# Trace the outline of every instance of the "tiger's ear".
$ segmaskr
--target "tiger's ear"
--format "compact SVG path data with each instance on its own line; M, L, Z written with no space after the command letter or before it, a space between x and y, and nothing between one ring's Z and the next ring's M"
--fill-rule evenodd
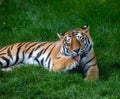
M84 25L82 29L83 32L85 33L89 33L89 25Z
M65 34L59 33L57 33L57 37L58 35L59 39L63 39L64 35Z

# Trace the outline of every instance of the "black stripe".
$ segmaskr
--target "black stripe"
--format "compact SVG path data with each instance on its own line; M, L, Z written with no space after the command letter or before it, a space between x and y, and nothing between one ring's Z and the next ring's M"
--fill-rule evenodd
M63 46L63 50L65 53L65 46Z
M84 70L84 73L85 75L91 66L96 66L98 64L96 63L91 65L90 65L87 67L88 68Z
M87 48L89 44L87 39L86 42L85 47Z
M28 45L32 43L33 42L27 42L25 46L26 49Z
M44 43L39 43L41 44L37 46L35 51L39 48L47 43L48 42L42 42Z
M43 55L46 51L53 43L52 43L50 44L49 44L45 50L44 49Z
M20 47L26 44L26 42L22 43L21 43L16 46Z
M44 58L42 58L41 61L41 65L43 65Z
M11 45L11 51L12 49L14 45Z
M37 55L36 58L40 57L42 53L44 50L43 48Z
M28 57L29 59L31 57L35 48L33 48Z
M5 53L1 53L0 55L3 55L7 53Z
M44 50L44 49L40 51L35 58L35 59L38 63L39 65L40 63L38 59L41 55Z
M23 54L22 52L23 56L23 58L21 62L22 64L23 62L25 57L24 52L23 50Z
M69 49L67 48L66 47L67 53L69 53Z
M86 47L85 45L86 49L90 43L89 38L87 37L85 39L86 43Z
M0 49L0 53L1 52L7 49L9 47L5 47L2 49Z
M36 45L37 44L38 44L36 41L35 43L29 46L26 50L26 52L32 47Z
M56 45L54 45L54 46L49 53L46 59L46 62L52 52Z
M17 50L16 56L16 60L14 64L16 64L18 62L19 58L19 52L21 47L20 46Z
M6 61L7 64L6 65L4 68L7 68L9 65L9 59L8 59L5 57L1 57L2 59Z
M18 43L17 47L18 46L19 47L24 43Z
M36 58L34 59L36 60L38 64L40 64L39 60Z
M12 57L10 47L9 47L7 51L7 55L12 59L14 58Z
M22 45L17 48L16 59L15 63L13 64L16 64L18 62L19 58L19 53L21 48L25 43L22 44Z
M90 51L92 49L92 45L90 45L88 50Z
M83 66L84 67L85 66L95 58L95 55L94 57L87 61Z
M86 36L88 43L90 44L89 38Z
M91 65L89 66L96 66L98 64L96 63Z
M48 70L50 70L50 67L51 57L48 62Z

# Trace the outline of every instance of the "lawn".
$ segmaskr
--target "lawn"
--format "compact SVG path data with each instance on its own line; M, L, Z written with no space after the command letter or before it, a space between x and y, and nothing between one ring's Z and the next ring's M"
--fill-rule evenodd
M78 73L67 73L61 72L57 73L48 71L41 67L33 66L32 65L28 66L24 66L20 68L15 68L13 72L4 72L0 71L0 99L119 99L120 97L120 9L119 4L120 6L120 0L0 0L0 49L4 46L18 42L36 41L40 42L41 41L54 41L58 40L56 33L60 32L64 33L74 28L81 27L86 24L90 24L90 32L94 42L94 47L100 71L100 77L98 81L92 82L84 82L82 74Z

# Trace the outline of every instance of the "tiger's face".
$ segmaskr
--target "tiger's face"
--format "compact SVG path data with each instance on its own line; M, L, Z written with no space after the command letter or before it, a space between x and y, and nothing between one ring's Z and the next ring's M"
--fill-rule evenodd
M80 29L82 28L72 30L72 31L67 32L63 35L58 34L58 35L61 40L63 44L62 49L61 47L61 52L62 54L71 58L73 58L79 62L81 58L81 56L89 51L88 48L89 50L90 45L92 45L92 43L90 39L89 33L87 32L89 32L89 28L88 26L84 26L84 28Z

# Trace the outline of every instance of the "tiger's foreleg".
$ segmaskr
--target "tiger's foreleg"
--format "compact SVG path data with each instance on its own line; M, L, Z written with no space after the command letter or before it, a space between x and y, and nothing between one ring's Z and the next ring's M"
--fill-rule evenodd
M90 66L86 73L86 78L85 76L84 80L89 80L89 81L98 79L99 77L99 70L97 65L93 66Z
M78 64L74 59L70 58L63 58L59 59L57 61L57 58L54 62L52 69L53 71L57 71L64 70L66 72L76 67Z
M97 80L99 77L99 69L97 63L96 56L95 58L94 50L91 50L90 54L89 52L88 55L81 60L82 64L81 64L83 67L83 71L85 76L84 80L89 80L89 81L93 80Z

